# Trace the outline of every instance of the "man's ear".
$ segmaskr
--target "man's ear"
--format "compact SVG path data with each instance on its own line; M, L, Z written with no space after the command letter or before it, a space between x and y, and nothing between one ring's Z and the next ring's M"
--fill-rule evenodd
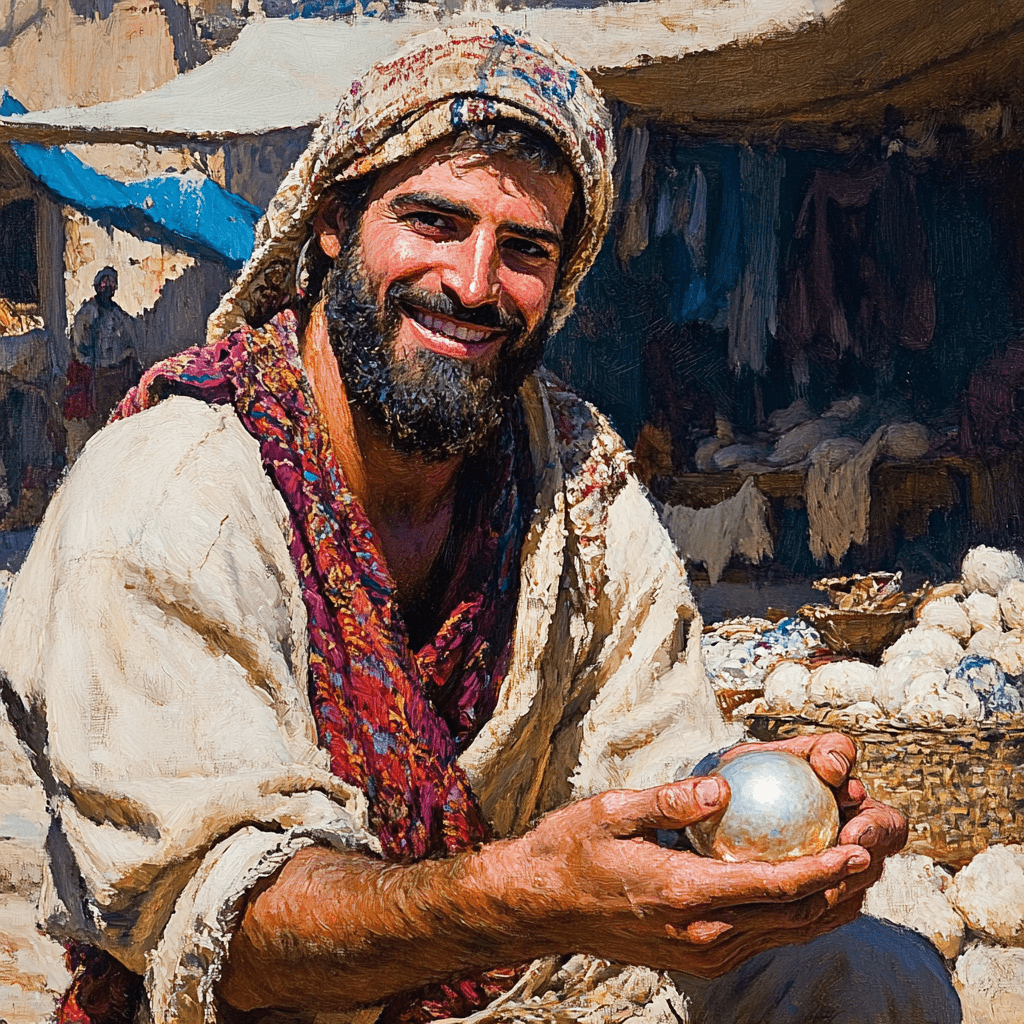
M313 229L317 237L320 247L328 258L335 259L340 253L342 241L342 227L340 223L341 208L337 200L333 197L329 197L319 208L313 220Z

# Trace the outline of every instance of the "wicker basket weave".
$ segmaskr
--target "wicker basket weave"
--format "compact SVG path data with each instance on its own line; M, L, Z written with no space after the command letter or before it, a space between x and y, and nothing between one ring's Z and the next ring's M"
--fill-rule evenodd
M825 725L800 716L749 715L746 720L751 735L763 740L783 739L806 734L843 731L857 744L858 754L854 774L862 781L870 796L898 808L907 816L911 834L906 849L959 868L989 844L1024 842L1024 724L977 725L938 729L904 728L890 723L859 726Z

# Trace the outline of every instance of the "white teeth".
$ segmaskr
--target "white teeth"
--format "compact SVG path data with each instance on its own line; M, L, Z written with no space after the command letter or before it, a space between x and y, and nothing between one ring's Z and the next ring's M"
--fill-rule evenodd
M430 331L458 340L474 343L482 341L488 336L489 332L485 330L471 328L457 325L450 321L437 318L429 314L417 311L413 313L415 319Z

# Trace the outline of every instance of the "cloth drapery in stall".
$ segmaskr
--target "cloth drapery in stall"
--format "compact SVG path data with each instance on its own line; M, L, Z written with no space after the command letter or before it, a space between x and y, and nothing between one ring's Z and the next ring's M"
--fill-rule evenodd
M739 155L744 256L743 272L731 295L728 316L728 362L733 371L746 367L758 374L764 374L769 346L777 331L780 187L785 168L781 155L743 148Z
M905 167L890 161L864 172L852 173L820 169L815 172L797 220L787 286L779 311L779 335L790 361L798 364L811 352L836 362L849 352L869 366L883 365L897 345L917 352L930 346L935 326L935 295L929 269L927 233L917 203L913 176Z

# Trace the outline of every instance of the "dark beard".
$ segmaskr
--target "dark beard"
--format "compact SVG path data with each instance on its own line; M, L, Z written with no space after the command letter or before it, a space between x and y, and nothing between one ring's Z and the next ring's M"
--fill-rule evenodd
M503 313L492 306L469 309L445 294L429 292L396 282L387 291L380 309L358 263L358 236L354 234L327 274L324 289L328 333L350 404L362 411L396 451L434 462L474 455L482 450L509 413L519 387L540 362L547 331L546 320L527 338L523 320ZM506 338L494 366L484 370L455 358L423 349L406 360L395 359L393 340L400 325L402 303L476 325L505 331Z

